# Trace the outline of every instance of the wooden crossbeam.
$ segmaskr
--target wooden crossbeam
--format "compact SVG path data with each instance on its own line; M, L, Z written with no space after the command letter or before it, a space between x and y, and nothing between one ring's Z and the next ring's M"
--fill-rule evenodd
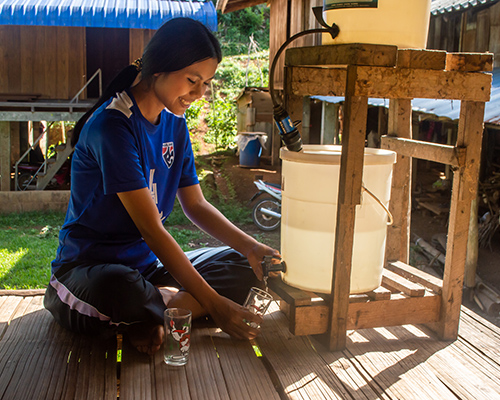
M441 296L427 293L422 297L411 297L401 294L393 294L390 300L386 300L374 302L356 303L351 303L349 306L347 329L362 329L375 327L404 325L408 323L417 324L434 322L439 320Z
M31 289L9 290L3 289L1 290L0 291L0 296L19 296L23 297L32 296L44 295L45 293L45 289Z
M413 282L407 280L401 276L389 270L384 270L382 282L387 285L400 291L410 296L415 297L421 297L425 295L425 288L420 285Z
M436 293L441 295L442 289L442 280L424 272L416 268L406 264L400 261L396 261L387 264L385 268L407 279L412 282L418 283L425 287L430 289Z
M286 51L285 65L304 66L325 65L366 65L389 66L395 66L397 58L397 47L389 45L361 44L341 44L337 45L328 45L291 48Z
M375 300L389 300L391 297L391 291L386 288L382 286L379 287L371 291L366 293L366 294L370 299Z
M357 301L349 303L346 325L347 330L402 325L409 323L414 324L428 324L439 321L441 296L427 292L424 297L413 297L403 294L392 294L391 299L376 301ZM290 332L295 335L312 335L326 333L328 326L328 306L324 304L319 304L314 306L289 308Z
M492 75L486 73L400 68L369 66L358 66L358 77L353 95L380 98L400 99L423 98L465 100L487 102L490 98ZM291 85L292 95L301 95L345 96L345 81L331 82L332 76L341 74L330 71L338 68L331 69L314 67L291 67L293 79Z
M438 50L409 49L408 49L402 49L398 51L397 67L405 68L441 70L445 69L446 63L446 51Z
M446 70L477 72L482 71L493 71L493 54L473 53L448 53L446 56Z
M346 329L361 329L374 327L402 325L408 323L418 323L429 324L439 321L441 302L441 280L415 268L398 261L389 264L384 271L383 286L367 293L349 296ZM329 295L317 294L309 291L305 291L289 286L280 279L272 279L269 284L275 298L280 300L280 308L289 317L289 329L292 334L297 335L325 334L328 330L328 301ZM401 293L390 293L389 286ZM425 290L426 287L434 292Z
M322 299L319 296L312 292L303 290L290 286L285 283L280 279L270 279L269 283L269 287L280 299L284 301L288 304L292 306L304 306L311 305L313 301L320 300Z
M466 156L466 149L453 146L415 140L388 136L382 136L381 141L381 147L385 149L394 151L401 155L428 160L457 167L461 167L464 165Z

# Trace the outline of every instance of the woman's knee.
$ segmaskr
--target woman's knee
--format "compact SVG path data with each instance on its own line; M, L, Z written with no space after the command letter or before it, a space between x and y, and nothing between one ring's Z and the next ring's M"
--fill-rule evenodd
M115 295L125 292L126 294L135 286L142 288L144 284L144 279L138 271L122 265L116 264L103 264L90 268L88 272L88 284L92 290L102 293L109 293Z

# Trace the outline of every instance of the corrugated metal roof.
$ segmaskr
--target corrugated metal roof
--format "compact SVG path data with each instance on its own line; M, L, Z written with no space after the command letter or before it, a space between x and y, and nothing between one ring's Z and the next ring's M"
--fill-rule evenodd
M431 5L431 13L434 15L442 14L447 12L451 12L458 11L484 4L497 2L499 0L432 0Z
M175 0L0 0L0 25L76 26L91 27L130 28L157 29L167 20L177 17L190 17L203 23L213 31L217 31L217 13L211 0L187 0L183 1Z
M412 107L414 111L435 115L441 117L448 118L451 120L458 120L460 111L460 101L456 100L430 99L412 99ZM484 122L497 125L500 125L500 67L492 71L493 76L490 100L485 105L485 109ZM324 96L312 96L312 98L333 103L344 102L344 97ZM369 104L375 106L380 106L389 107L389 99L369 98Z

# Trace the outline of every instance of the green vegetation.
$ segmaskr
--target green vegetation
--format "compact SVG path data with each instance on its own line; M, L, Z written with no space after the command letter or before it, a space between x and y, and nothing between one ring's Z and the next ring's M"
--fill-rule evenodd
M269 63L269 55L267 51L261 51L248 54L244 54L235 56L225 57L219 65L215 76L214 83L215 91L225 98L236 100L236 98L246 86L253 87L268 87Z
M269 26L270 8L264 5L258 5L237 11L225 14L218 11L218 31L216 35L221 43L222 50L225 56L242 54L247 52L251 35L261 50L267 50L269 47Z
M185 115L195 154L199 152L201 147L200 140L213 145L216 151L228 149L236 146L237 124L237 97L246 86L253 87L267 87L269 70L268 53L263 51L246 55L233 56L224 58L218 68L210 92L207 96L192 103L191 107L187 110Z
M198 127L204 106L206 106L207 102L204 98L197 100L193 102L189 108L185 111L186 122L190 132Z
M200 139L209 144L214 145L216 151L236 146L235 140L237 132L237 97L246 86L253 87L268 87L269 61L268 51L269 45L269 22L270 10L264 4L225 14L218 13L218 31L216 35L221 44L224 58L219 66L209 94L206 99L202 99L194 102L186 113L186 118L195 152L199 151L201 147ZM199 128L206 125L206 134L203 128L203 140L199 136Z
M206 115L206 119L208 130L204 138L205 142L215 145L215 150L224 149L234 144L237 133L237 128L236 107L235 102L225 100L219 97L213 100L211 104L211 110L208 111Z
M199 127L206 123L207 129L203 136L204 141L215 146L216 151L236 146L237 124L237 97L246 86L253 87L267 87L268 83L269 65L267 52L259 52L248 55L233 56L224 58L220 64L216 73L211 90L211 94L205 99L201 99L193 103L186 113L186 119L190 130L194 151L198 151L200 146L199 139L195 135L200 131Z

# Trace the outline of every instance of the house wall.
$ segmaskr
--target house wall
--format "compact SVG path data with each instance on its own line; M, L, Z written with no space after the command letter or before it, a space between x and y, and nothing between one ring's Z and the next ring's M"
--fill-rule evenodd
M155 31L142 29L129 29L125 34L129 40L125 47L112 49L119 54L120 62L108 65L101 65L107 58L98 56L109 49L99 46L102 35L108 32L96 31L98 35L90 35L91 41L87 43L87 29L82 27L11 26L2 25L0 29L0 100L31 100L29 98L67 100L72 99L80 90L91 76L87 76L87 60L92 56L97 62L90 75L98 68L103 69L103 77L107 76L108 81L112 79L115 73L140 56ZM24 150L20 138L20 122L0 122L0 130L2 142L0 158L0 191L7 191L11 190L10 170ZM51 135L48 145L55 144L63 139L59 131L57 136ZM29 207L21 204L27 203L16 200L16 210L30 208L34 202L28 201ZM85 90L79 98L84 99L88 96ZM109 31L109 36L118 32L116 28L113 32ZM88 86L88 93L91 98L91 86ZM98 97L98 86L94 97ZM110 82L103 82L104 87ZM116 69L106 75L112 68ZM93 81L94 86L98 83Z
M9 26L11 25L0 26L0 92L4 94L36 94L45 99L71 99L83 85L85 80L85 28L73 27Z
M323 0L270 0L270 46L269 50L271 63L282 44L289 38L295 34L305 30L320 27L315 18L312 11L312 7L317 6L322 6ZM321 34L314 34L302 37L291 43L287 48L306 46L312 46L321 44ZM276 89L283 89L284 52L280 58L276 68L275 74L274 83Z
M4 24L0 29L0 95L15 94L39 95L39 99L71 99L83 86L90 76L86 77L86 49L93 43L86 43L86 28L82 27L13 26ZM140 57L146 45L155 31L144 29L129 29L129 53L127 57L131 62ZM86 98L84 93L80 98Z
M129 59L130 63L131 63L142 56L145 47L156 31L148 29L129 29Z
M494 67L500 67L500 3L497 3L490 8L491 12L489 15L489 43L488 48L494 55Z
M37 211L57 211L66 212L70 196L70 190L50 191L46 191L36 191L0 192L0 215L4 214Z
M474 7L462 12L447 13L431 17L428 42L427 48L434 49L445 50L449 52L492 52L494 55L494 67L500 67L500 1L489 7Z

